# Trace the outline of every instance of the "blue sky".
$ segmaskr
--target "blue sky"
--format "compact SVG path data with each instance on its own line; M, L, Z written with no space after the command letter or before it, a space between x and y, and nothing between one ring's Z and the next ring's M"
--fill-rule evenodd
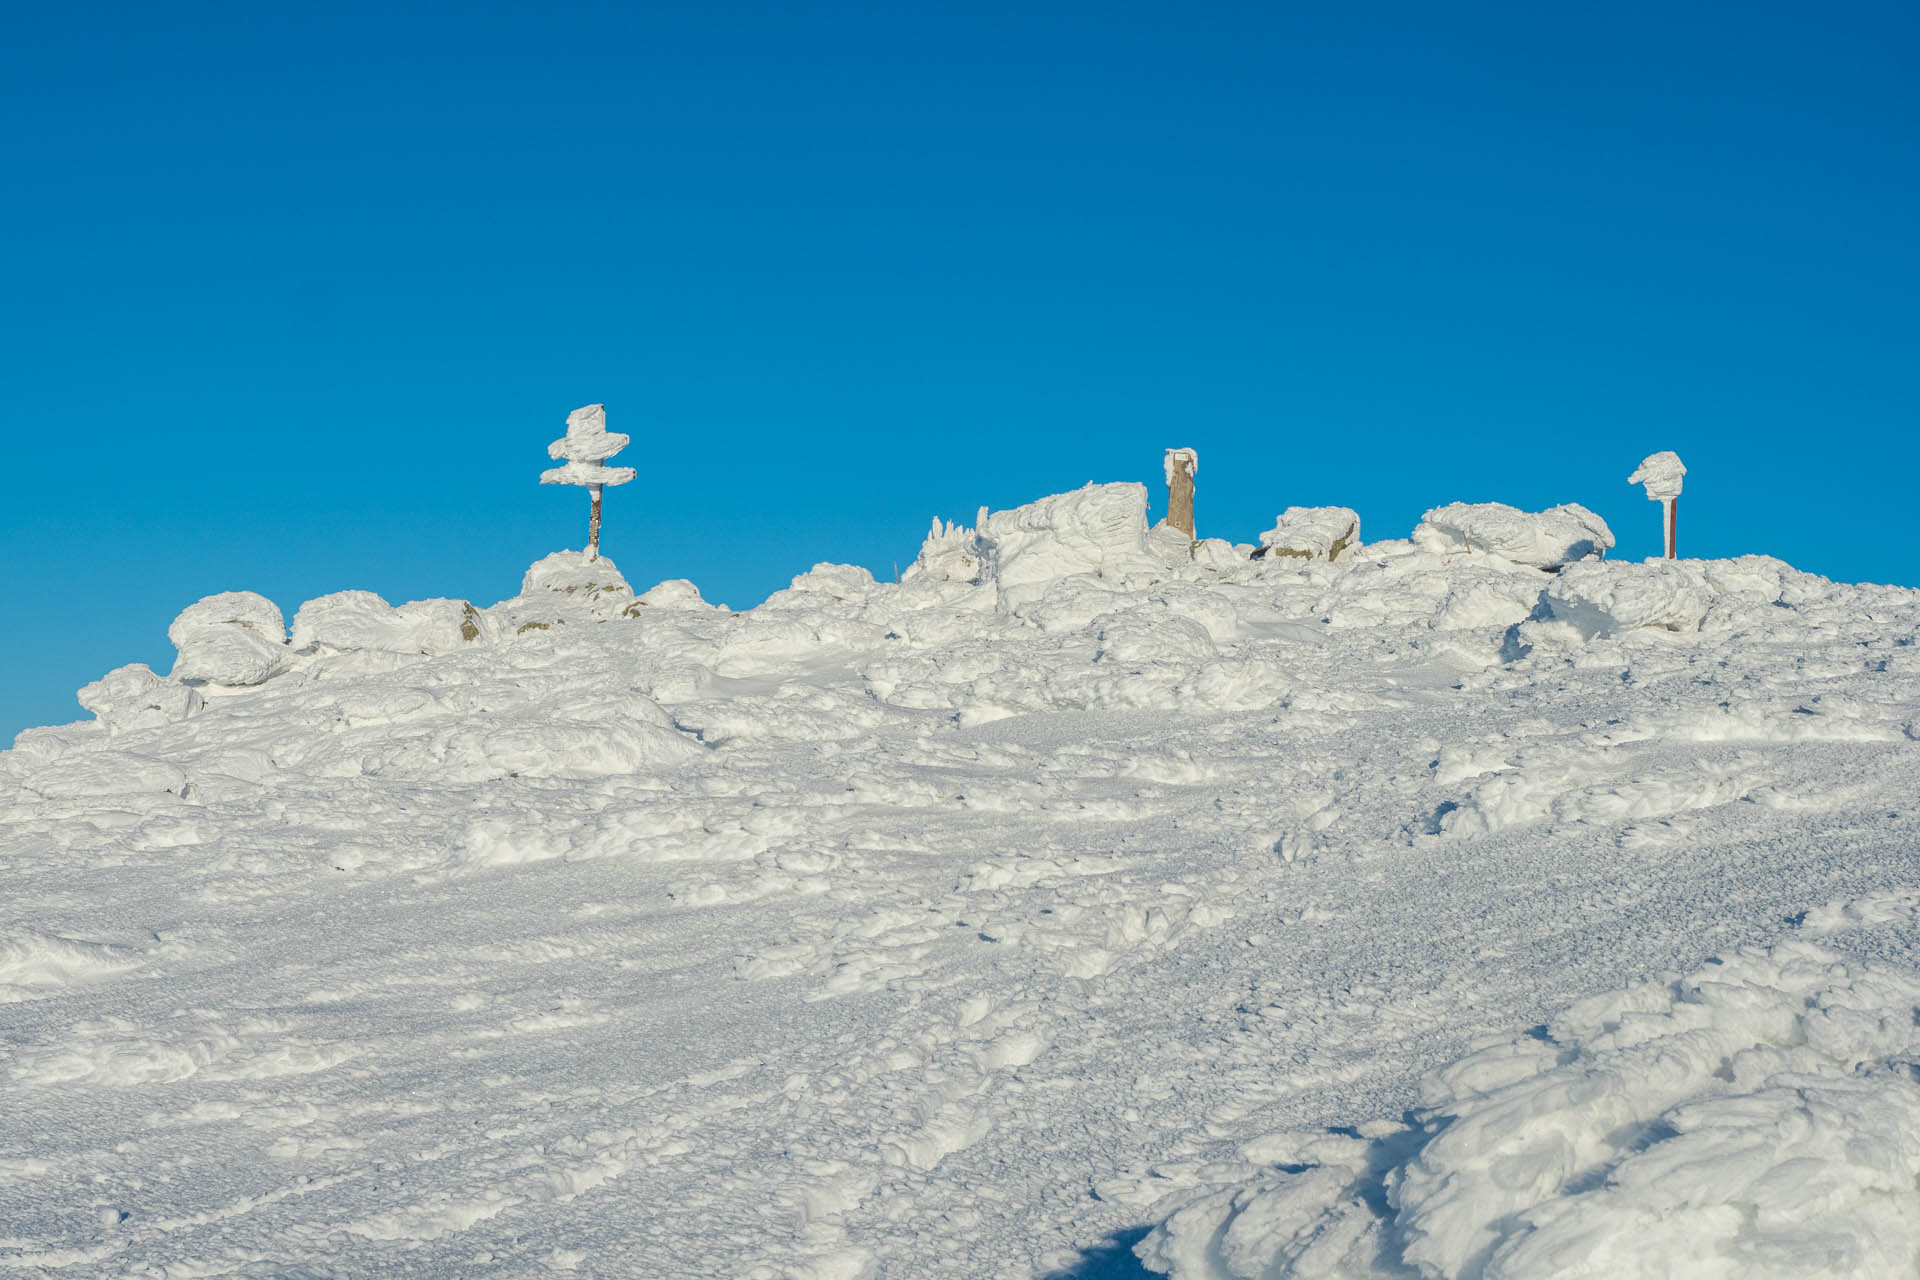
M0 415L4 415L0 731L82 717L71 691L125 661L168 667L167 621L203 593L254 588L286 610L328 590L499 600L540 554L584 542L585 497L536 484L568 409L602 400L642 479L608 495L604 548L638 585L681 575L740 607L819 560L905 565L932 517L963 518L1098 479L1157 482L1164 446L1200 448L1200 532L1249 542L1288 504L1351 504L1371 539L1403 534L1443 501L1584 502L1612 522L1626 557L1658 551L1657 509L1623 481L1644 453L1671 447L1691 466L1680 531L1687 554L1771 553L1828 576L1920 584L1913 520L1920 414L1920 12L1910 5L706 5L54 6L14 13L1 52Z

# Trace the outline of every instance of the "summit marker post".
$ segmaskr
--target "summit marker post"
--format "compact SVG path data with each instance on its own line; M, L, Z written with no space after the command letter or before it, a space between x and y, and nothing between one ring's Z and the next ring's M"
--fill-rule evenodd
M590 490L591 499L588 543L585 555L587 562L597 561L602 512L602 495L604 486L624 484L634 479L637 473L633 468L604 466L604 462L629 444L629 435L607 432L605 428L605 405L593 404L576 409L568 415L566 434L548 446L550 459L565 460L564 465L542 472L541 484L565 484L585 486Z
M1628 478L1629 484L1642 484L1649 500L1663 503L1663 516L1665 559L1677 558L1677 500L1680 495L1687 469L1676 453L1668 450L1647 456Z
M1194 515L1195 477L1198 467L1197 451L1191 448L1183 447L1167 449L1164 462L1164 472L1169 495L1167 521L1171 525L1182 530L1191 540L1196 537Z

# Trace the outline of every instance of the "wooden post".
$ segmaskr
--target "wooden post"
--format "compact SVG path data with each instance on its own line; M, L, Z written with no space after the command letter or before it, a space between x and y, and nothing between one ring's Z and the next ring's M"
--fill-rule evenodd
M1168 486L1169 490L1168 523L1186 533L1190 539L1195 538L1194 503L1195 486L1192 471L1191 454L1185 451L1174 451L1169 458Z
M598 542L601 524L603 485L590 485L591 507L588 544L586 558L590 563L598 560Z
M1669 560L1677 558L1677 497L1666 501L1665 556Z

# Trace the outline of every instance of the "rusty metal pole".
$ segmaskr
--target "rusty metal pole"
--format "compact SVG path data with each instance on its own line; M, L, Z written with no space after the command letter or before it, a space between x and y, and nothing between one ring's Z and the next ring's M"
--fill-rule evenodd
M1677 559L1677 497L1666 501L1666 534L1665 543L1666 559Z
M589 562L598 561L598 544L602 514L602 485L590 485L591 503L589 537L586 558Z
M1186 533L1190 540L1195 538L1194 503L1195 486L1191 466L1191 455L1184 452L1175 452L1170 459L1168 523Z

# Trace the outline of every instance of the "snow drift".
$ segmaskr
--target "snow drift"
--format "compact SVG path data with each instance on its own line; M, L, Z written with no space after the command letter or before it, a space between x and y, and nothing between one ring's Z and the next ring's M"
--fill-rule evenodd
M1274 1167L1244 1183L1210 1192L1172 1214L1139 1249L1148 1264L1181 1280L1280 1280L1285 1277L1545 1278L1911 1276L1920 1240L1920 971L1846 960L1801 938L1719 959L1683 978L1646 984L1581 1002L1536 1032L1474 1053L1426 1078L1413 1125L1377 1121L1350 1133L1277 1134L1243 1146L1245 1157Z

